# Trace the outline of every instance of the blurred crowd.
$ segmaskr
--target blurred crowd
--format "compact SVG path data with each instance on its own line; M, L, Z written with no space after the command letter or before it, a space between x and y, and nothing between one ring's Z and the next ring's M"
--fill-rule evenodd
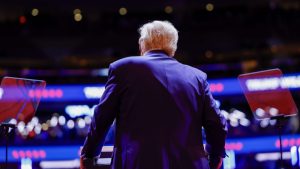
M31 144L36 145L36 143L48 145L49 144L55 144L53 145L62 144L82 144L86 135L87 135L88 131L92 118L91 116L84 116L73 118L71 118L67 115L59 115L58 113L54 113L50 118L36 117L38 116L33 117L31 121L27 125L23 122L17 123L15 119L11 119L8 123L16 124L16 128L10 133L11 144L18 145L29 145ZM228 111L221 110L222 114L226 117L228 124L229 131L228 138L254 137L261 136L269 136L278 134L278 121L269 119L261 120L257 120L252 117L247 117L246 113L236 109L232 109ZM283 127L283 134L290 134L298 132L299 128L299 122L298 117L292 117L287 119L282 122ZM114 124L113 124L107 136L106 140L106 144L113 144L114 138ZM0 139L3 141L5 139Z

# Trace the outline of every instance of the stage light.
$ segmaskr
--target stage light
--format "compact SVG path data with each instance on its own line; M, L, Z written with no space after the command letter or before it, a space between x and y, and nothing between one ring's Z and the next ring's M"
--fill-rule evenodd
M241 119L240 120L240 124L243 126L248 127L250 125L250 121L248 119L244 118L243 118Z
M92 120L90 116L85 116L84 119L86 124L89 125L90 124Z
M121 7L119 10L119 14L122 15L126 15L127 13L127 9L125 7Z
M77 124L79 128L84 128L86 126L85 122L86 121L81 118L80 117L77 121Z
M284 88L299 88L300 86L300 77L299 75L297 76L290 76L281 78L281 87Z
M24 24L28 21L27 20L25 16L20 16L19 18L19 22L20 24Z
M82 15L79 13L74 15L74 20L78 22L80 22L82 19Z
M228 157L223 159L223 168L226 169L235 169L236 167L235 152L231 150L227 150L226 153L228 156Z
M42 126L42 130L47 131L49 127L47 123L43 123Z
M33 117L31 121L31 123L35 126L39 123L39 119L37 117Z
M46 89L42 90L29 90L28 95L30 96L28 97L35 98L62 98L63 96L63 91L60 89Z
M291 162L294 167L296 165L298 161L298 157L297 146L292 146L290 150L291 156Z
M101 152L113 152L114 148L114 146L103 146Z
M20 134L21 133L24 131L25 127L25 123L22 121L18 123L17 128Z
M268 126L269 124L269 119L263 119L262 121L261 119L260 125L263 129L264 128Z
M279 110L275 108L271 107L269 111L270 113L270 115L275 116L277 116L279 112Z
M65 125L66 121L66 118L64 116L60 116L58 119L58 121L61 126Z
M245 113L242 112L238 110L234 109L228 116L229 122L230 120L230 124L232 127L236 127L240 124L244 126L249 125L249 123L250 123L248 119L246 119Z
M214 5L212 3L208 3L207 5L206 3L206 10L210 12L214 10Z
M224 84L220 83L210 83L209 87L210 87L211 92L220 92L224 91Z
M275 119L273 119L269 121L270 125L274 126L277 122L277 120Z
M33 130L34 126L32 122L29 122L26 127L27 131L30 132Z
M173 7L171 6L166 6L164 10L166 12L164 13L171 14L173 11Z
M238 120L234 119L230 120L230 125L233 127L237 127L239 125Z
M242 112L238 110L234 110L231 114L232 118L240 119L245 118L245 113Z
M300 147L298 147L298 166L300 166Z
M29 158L22 158L21 161L21 169L32 169L32 160Z
M42 126L39 124L36 126L35 125L34 131L37 135L41 133Z
M105 90L105 89L104 85L103 87L84 87L83 91L85 95L86 98L89 99L100 99L103 94Z
M66 105L65 111L70 117L74 118L76 117L85 115L92 116L94 112L94 110L96 106L95 104L91 109L88 105L68 105L67 107Z
M97 69L93 70L91 74L94 76L108 76L109 70L108 68L103 68L101 69Z
M257 110L256 108L255 114L259 117L263 117L265 115L265 111L263 109L259 108Z
M96 163L99 165L110 165L111 164L111 160L113 159L109 158L99 158Z
M229 118L229 113L227 111L223 110L221 110L221 113L225 118L227 121Z
M62 169L75 168L79 168L80 166L80 161L76 159L77 160L59 161L41 161L40 163L40 167L43 169Z
M50 126L52 127L56 127L58 123L58 118L55 116L53 116L50 121Z
M77 22L80 22L82 20L82 16L81 11L80 9L74 9L73 12L74 16L74 20Z
M260 162L267 161L276 161L280 159L280 153L276 153L278 152L274 153L260 153L256 154L255 159ZM283 160L286 160L291 158L291 156L290 152L283 152Z
M39 14L39 10L35 8L34 9L33 8L31 12L32 16L37 16Z
M16 125L17 124L17 120L13 118L14 119L12 119L8 122L11 124L15 124Z
M21 134L24 136L27 136L29 133L26 127Z
M74 15L79 14L81 14L81 10L79 9L74 9L73 12Z
M68 120L67 125L67 126L69 129L73 129L75 125L73 120Z
M221 104L222 103L218 100L215 100L216 106L218 108L220 108Z
M208 50L205 52L205 57L209 59L211 59L213 56L214 55L212 51Z

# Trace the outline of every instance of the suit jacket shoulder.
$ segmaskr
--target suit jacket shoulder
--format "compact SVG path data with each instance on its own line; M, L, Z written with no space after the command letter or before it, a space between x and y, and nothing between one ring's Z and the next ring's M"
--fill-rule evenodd
M194 75L198 77L196 78L199 78L204 81L208 80L207 79L207 74L201 70L191 66L183 64L186 68L186 70L187 68L189 72L193 72Z
M141 60L145 60L143 58L143 56L132 56L124 58L123 58L116 61L110 64L110 68L111 67L115 69L121 69L121 68L126 66L129 65L135 64L139 62L141 62Z

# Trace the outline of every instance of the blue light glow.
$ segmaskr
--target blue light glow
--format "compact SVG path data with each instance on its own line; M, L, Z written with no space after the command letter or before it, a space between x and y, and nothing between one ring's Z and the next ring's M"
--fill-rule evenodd
M226 154L229 156L223 159L223 163L224 169L234 169L236 168L235 153L234 151L230 150L225 152L227 153Z
M8 155L9 161L14 162L20 161L23 158L30 158L33 162L45 160L68 160L75 159L79 158L80 150L80 145L76 145L72 146L33 146L13 147L13 146L9 148ZM234 152L234 156L238 154L260 153L263 152L275 152L280 150L277 144L278 137L274 136L270 136L268 137L245 138L241 139L227 139L226 144L226 148L229 153ZM291 147L296 146L300 146L300 135L286 135L282 137L283 141L283 151L290 151ZM0 150L0 154L5 154L5 148L1 146ZM0 162L5 162L5 156L0 156ZM234 159L229 158L230 162L229 161L231 167ZM111 146L111 144L105 144L105 146ZM110 152L114 148L109 148ZM233 157L232 154L228 155ZM299 153L300 148L297 152Z
M297 153L298 155L297 147L296 146L292 146L290 150L291 156L291 162L293 166L297 165L298 160L298 156Z

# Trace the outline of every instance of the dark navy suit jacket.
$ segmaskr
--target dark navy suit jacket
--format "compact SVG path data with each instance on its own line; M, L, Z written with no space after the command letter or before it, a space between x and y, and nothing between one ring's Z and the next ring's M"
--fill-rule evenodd
M210 148L210 155L224 157L224 148L226 133L226 122L218 109L212 96L209 90L209 86L206 80L206 74L199 70L189 66L180 63L173 58L168 56L163 51L151 51L144 56L134 57L128 57L115 62L110 65L109 77L104 94L95 110L94 115L87 138L82 149L82 157L89 158L98 156L108 130L115 118L116 120L116 130L114 154L112 164L112 168L117 169L209 169L207 155L204 150L202 138L202 127L205 128L207 144Z

